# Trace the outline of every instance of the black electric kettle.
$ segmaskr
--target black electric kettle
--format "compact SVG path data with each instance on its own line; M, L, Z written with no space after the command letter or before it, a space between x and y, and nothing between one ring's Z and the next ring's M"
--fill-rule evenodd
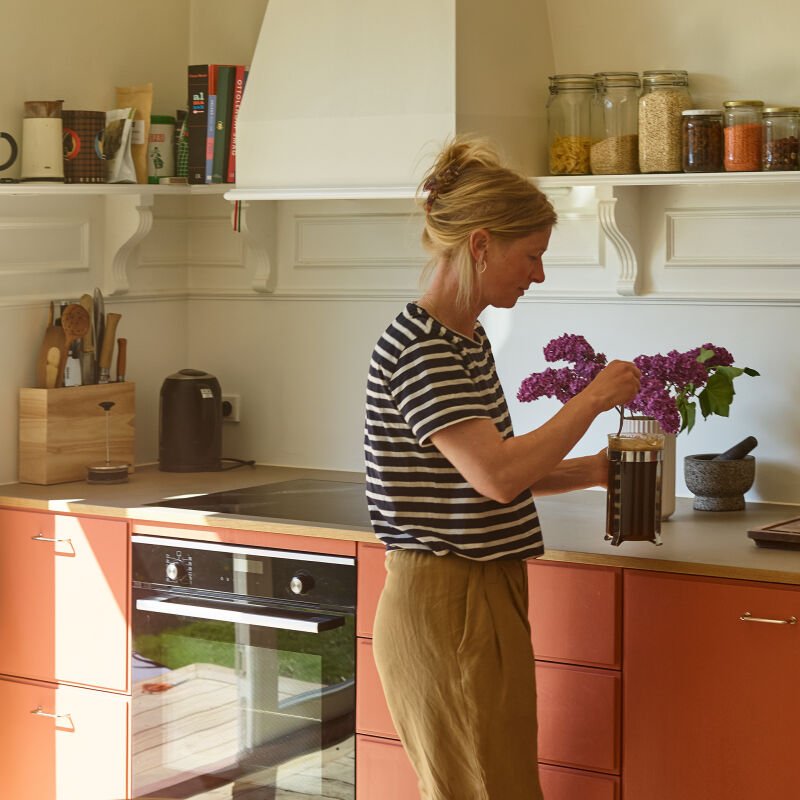
M221 388L217 378L203 371L192 369L182 369L164 380L160 393L159 420L159 470L171 472L221 471L222 405Z

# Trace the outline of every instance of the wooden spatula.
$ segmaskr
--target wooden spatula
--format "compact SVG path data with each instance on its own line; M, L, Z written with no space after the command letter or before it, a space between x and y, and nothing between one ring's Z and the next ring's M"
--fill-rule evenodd
M39 388L53 388L57 385L58 373L56 373L55 380L52 384L48 386L48 374L47 365L60 365L65 358L64 346L65 342L65 336L63 328L53 324L53 305L51 301L47 327L37 360L37 384ZM58 359L50 352L53 347L58 349Z
M63 386L64 367L66 363L66 355L69 351L70 345L77 339L82 339L88 332L90 328L90 317L88 311L82 306L71 302L63 311L61 317L62 326L65 336L65 342L64 346L65 354L59 366L59 381L57 386Z

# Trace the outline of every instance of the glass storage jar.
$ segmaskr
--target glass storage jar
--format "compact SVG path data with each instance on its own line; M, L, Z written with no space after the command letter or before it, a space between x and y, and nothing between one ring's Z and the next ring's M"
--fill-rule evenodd
M595 97L592 109L592 143L590 153L590 166L593 174L629 174L638 172L638 104L641 82L637 72L607 72L595 74Z
M724 166L726 171L760 171L762 160L762 118L763 102L758 100L736 100L724 102Z
M556 175L566 175L589 174L590 168L591 122L591 109L594 90L594 79L592 75L576 74L562 74L549 77L550 85L549 89L550 95L547 105L548 123L549 165L550 173Z
M688 73L684 70L650 70L642 73L642 92L638 106L639 164L641 173L680 172L682 167L682 151L681 130L682 112L691 108L692 103L689 91Z
M796 107L769 107L763 109L763 142L762 165L763 170L774 171L783 171L798 170L798 140L800 133L800 109Z
M722 111L718 109L690 109L682 112L682 168L685 173L719 172L723 170L723 138Z

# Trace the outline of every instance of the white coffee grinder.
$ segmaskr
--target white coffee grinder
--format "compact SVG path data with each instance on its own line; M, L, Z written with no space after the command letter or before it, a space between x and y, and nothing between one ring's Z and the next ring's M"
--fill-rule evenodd
M21 180L27 182L63 182L64 178L63 163L62 100L56 101L28 101L24 103L25 109L23 122Z

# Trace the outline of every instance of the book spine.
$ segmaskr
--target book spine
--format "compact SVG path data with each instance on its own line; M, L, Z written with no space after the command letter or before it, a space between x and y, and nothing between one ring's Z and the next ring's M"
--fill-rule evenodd
M209 184L212 182L214 155L214 135L216 120L217 92L217 85L218 69L217 65L209 65L208 113L207 117L206 140L205 162L204 183Z
M194 184L201 184L205 182L205 168L208 104L209 72L208 65L193 65L188 67L188 115L187 119L188 157L187 172L188 182Z
M217 86L216 118L214 134L214 165L212 175L212 183L222 183L227 178L228 158L230 143L230 130L233 94L233 85L235 70L234 65L220 65L218 69Z
M245 77L245 67L238 64L235 68L231 125L230 145L228 159L228 166L226 182L231 183L235 183L236 177L236 149L237 119L244 91Z

